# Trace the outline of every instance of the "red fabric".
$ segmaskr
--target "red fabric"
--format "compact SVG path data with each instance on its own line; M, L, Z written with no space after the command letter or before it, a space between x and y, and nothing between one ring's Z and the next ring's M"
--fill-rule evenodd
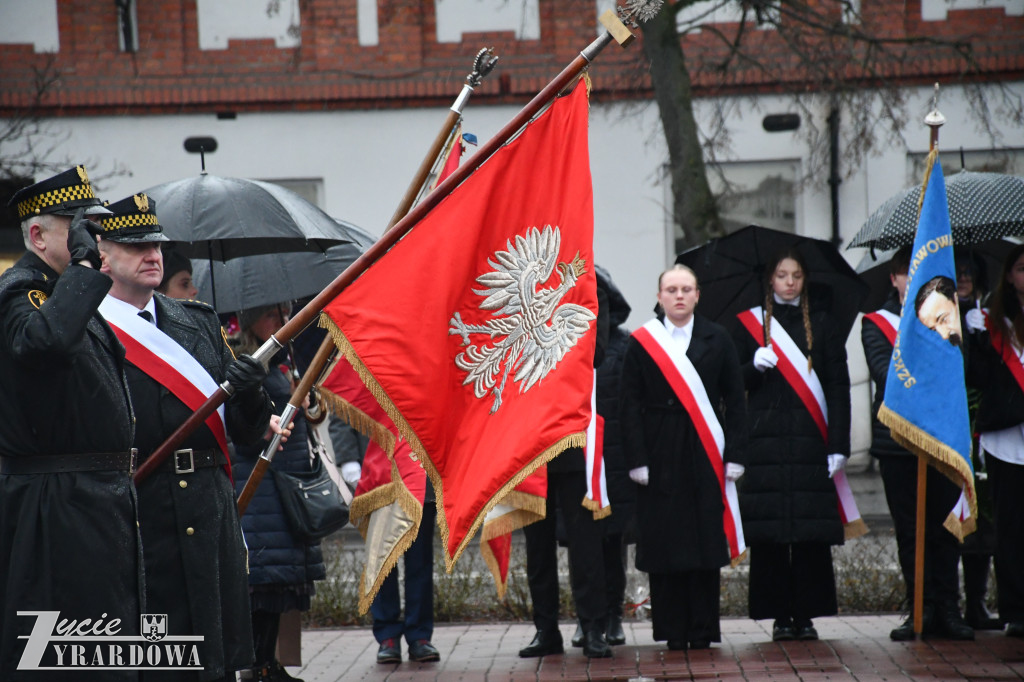
M875 323L884 334L890 343L890 344L895 345L897 331L889 321L889 320L876 312L872 312L864 315L865 318L870 320Z
M1020 388L1024 393L1024 368L1016 351L1006 338L1001 327L992 320L991 316L986 315L985 319L987 328L990 334L990 339L994 350L999 353L1001 358Z
M448 330L456 312L467 324L483 325L489 320L510 318L481 309L480 276L496 271L496 253L514 247L518 239L552 225L561 231L558 264L571 263L577 253L587 269L559 301L576 304L596 314L596 287L593 272L593 202L587 143L588 102L585 87L577 87L574 93L557 101L519 136L497 152L374 265L325 308L325 312L341 330L376 384L387 396L414 450L420 455L435 481L441 529L449 562L454 561L510 480L536 468L538 455L585 431L589 419L594 347L593 321L577 344L564 353L553 370L526 391L510 371L500 407L491 414L493 395L476 398L473 385L462 385L467 373L455 365L455 357L466 350L459 335ZM556 289L564 272L560 264L545 281L530 282L535 291ZM469 342L475 346L499 343L501 339L475 333Z

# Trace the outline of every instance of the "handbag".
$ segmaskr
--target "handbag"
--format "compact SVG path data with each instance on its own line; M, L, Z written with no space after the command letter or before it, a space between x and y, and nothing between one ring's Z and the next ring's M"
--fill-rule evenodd
M315 542L343 527L349 520L349 508L338 487L329 475L321 456L314 451L311 472L286 472L270 469L275 480L286 519L295 538L308 542Z

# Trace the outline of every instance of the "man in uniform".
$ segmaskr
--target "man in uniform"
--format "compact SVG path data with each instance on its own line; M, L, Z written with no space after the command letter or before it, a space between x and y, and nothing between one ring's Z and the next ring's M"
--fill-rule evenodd
M59 620L104 620L119 635L138 635L141 605L141 562L134 487L131 482L133 421L123 368L124 349L96 311L112 283L101 271L96 235L101 229L86 217L107 213L94 194L84 166L78 166L18 191L8 204L18 212L27 253L0 277L0 514L0 680L68 679L73 673L18 670L27 641L17 637L31 633L38 616L17 616L18 611L59 612ZM138 680L137 671L90 671L89 680ZM41 661L25 661L22 667L55 665L51 645Z
M262 439L272 414L270 400L261 387L266 368L247 355L235 360L225 341L215 310L201 302L176 300L154 292L163 277L161 242L167 241L157 220L154 202L142 193L107 206L113 214L101 220L104 230L101 240L102 269L114 282L99 309L127 349L126 372L137 419L135 441L142 462L186 420L226 378L234 390L226 405L186 438L177 451L151 475L138 483L139 519L145 560L147 612L167 615L167 635L202 635L199 653L203 672L159 673L159 680L235 680L234 671L251 665L254 656L244 546L229 474L227 438L246 445Z

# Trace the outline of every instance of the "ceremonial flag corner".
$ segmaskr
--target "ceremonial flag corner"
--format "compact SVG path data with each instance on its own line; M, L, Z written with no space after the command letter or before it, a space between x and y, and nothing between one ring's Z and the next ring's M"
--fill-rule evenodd
M967 505L958 504L946 521L946 528L960 539L975 529L977 509L971 453L971 439L961 343L963 338L957 301L953 246L945 184L937 150L932 150L928 159L922 208L911 255L904 306L889 368L883 402L878 415L880 421L890 428L895 440L936 468L962 488Z
M392 420L430 477L437 499L439 524L449 572L487 514L537 468L570 447L583 447L590 418L597 301L593 261L593 203L588 146L588 88L578 84L570 94L561 97L479 167L387 253L324 308L325 321L338 346Z

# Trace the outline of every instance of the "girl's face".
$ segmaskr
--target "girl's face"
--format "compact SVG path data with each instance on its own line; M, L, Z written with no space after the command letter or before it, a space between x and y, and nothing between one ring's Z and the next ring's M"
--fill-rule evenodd
M791 258L784 258L777 266L771 280L773 292L784 301L792 301L802 294L804 283L804 274L798 262Z
M1024 255L1021 255L1013 264L1006 276L1006 280L1014 289L1019 298L1024 298Z

